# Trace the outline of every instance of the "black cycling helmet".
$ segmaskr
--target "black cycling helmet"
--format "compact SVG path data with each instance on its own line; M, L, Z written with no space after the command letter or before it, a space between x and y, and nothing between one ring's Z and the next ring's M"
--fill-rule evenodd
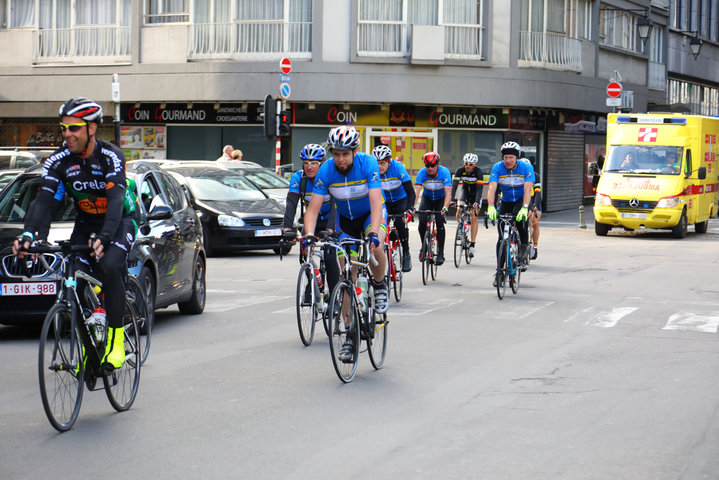
M59 117L70 116L80 118L88 122L93 122L98 124L102 124L103 116L102 107L97 103L91 100L81 97L71 98L60 107L59 112Z

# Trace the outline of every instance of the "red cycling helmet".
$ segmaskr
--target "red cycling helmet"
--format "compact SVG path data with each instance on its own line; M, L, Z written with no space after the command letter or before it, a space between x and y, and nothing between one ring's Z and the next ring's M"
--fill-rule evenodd
M438 153L434 152L427 152L423 157L423 159L425 166L429 167L433 167L438 165L440 161L440 157Z

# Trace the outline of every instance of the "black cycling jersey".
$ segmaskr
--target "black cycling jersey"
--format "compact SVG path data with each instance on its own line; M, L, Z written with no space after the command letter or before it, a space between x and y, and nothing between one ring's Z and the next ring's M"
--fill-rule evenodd
M43 227L49 221L48 210L61 202L66 192L72 198L76 213L76 222L93 226L98 234L108 239L112 238L120 225L122 218L136 214L136 200L127 187L124 155L117 146L97 139L94 150L89 158L83 159L74 155L66 148L59 149L48 158L43 165L41 186L34 203L50 208L31 208L25 223L25 231L33 233L44 231Z
M462 200L470 204L473 203L481 204L482 193L484 182L483 180L484 176L482 171L478 165L476 165L472 172L467 172L465 167L463 166L457 169L452 180L452 188L451 197L454 199L459 182L462 182L463 186L463 197L457 200Z

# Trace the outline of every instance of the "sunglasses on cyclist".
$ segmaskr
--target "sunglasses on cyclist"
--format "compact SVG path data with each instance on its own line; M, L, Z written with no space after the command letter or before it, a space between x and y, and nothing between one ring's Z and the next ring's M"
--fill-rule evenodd
M81 128L82 127L87 125L87 123L83 123L73 124L67 125L63 123L59 123L60 128L62 132L66 132L64 131L68 130L73 133L77 133Z
M318 166L322 163L319 161L304 161L302 162L303 166Z

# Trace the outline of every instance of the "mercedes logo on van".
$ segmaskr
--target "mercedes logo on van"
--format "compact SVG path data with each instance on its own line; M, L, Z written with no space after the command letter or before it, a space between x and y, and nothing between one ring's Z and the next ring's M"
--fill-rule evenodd
M634 198L632 198L629 202L629 206L633 208L634 208L638 207L639 203L638 199Z
M263 218L263 225L268 227L272 224L271 223L270 219L265 218L264 220Z

